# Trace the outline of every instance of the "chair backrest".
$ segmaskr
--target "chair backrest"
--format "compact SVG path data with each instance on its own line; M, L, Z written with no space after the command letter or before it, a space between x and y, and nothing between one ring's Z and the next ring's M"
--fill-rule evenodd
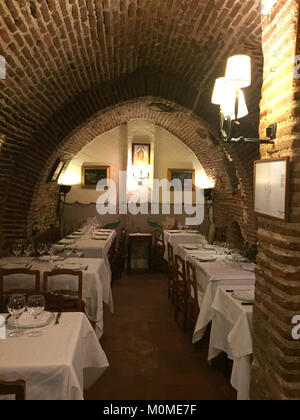
M155 229L154 234L153 232L154 242L155 247L159 247L165 249L164 232L163 230L159 229Z
M174 270L174 255L173 246L169 243L167 244L168 254L168 263L169 269L170 271Z
M185 284L186 280L186 271L185 262L179 255L175 255L174 264L175 280L178 281L183 281Z
M14 382L7 382L0 380L0 395L15 395L15 399L18 400L25 400L26 398L26 385L25 381L21 380L18 380Z
M5 312L7 298L14 294L22 294L26 295L34 293L40 293L40 273L38 270L34 270L19 268L17 269L4 269L0 270L0 297L1 311ZM32 276L34 279L34 288L25 288L20 285L20 287L15 287L11 289L9 287L5 287L12 281L12 276L17 276L20 275ZM19 279L15 277L13 277L14 284L18 283ZM20 279L20 283L24 284L24 279Z
M115 237L111 244L108 252L108 260L111 268L113 262L114 254L115 256L116 246L116 239Z
M127 228L122 228L120 239L120 243L119 250L122 255L125 253L126 240L127 236Z
M187 293L189 300L193 303L195 311L199 311L198 290L197 282L196 277L196 270L195 265L194 265L188 261L186 263L186 277Z
M43 280L43 289L44 293L50 293L54 295L70 296L78 298L76 304L78 311L82 311L84 305L82 299L82 288L83 276L81 271L77 271L64 269L60 269L58 270L54 270L50 272L45 272ZM61 289L49 289L49 278L54 277L59 277L62 276L71 276L77 278L77 290Z

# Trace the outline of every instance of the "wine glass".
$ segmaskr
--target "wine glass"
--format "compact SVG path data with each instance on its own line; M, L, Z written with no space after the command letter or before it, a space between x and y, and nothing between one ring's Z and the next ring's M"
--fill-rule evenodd
M74 251L78 258L81 258L83 253L83 250L77 247L76 248L75 246Z
M32 256L35 252L35 250L34 246L32 242L28 242L28 244L27 242L24 248L24 252L27 257L28 257Z
M12 252L17 258L23 251L23 247L21 243L22 242L15 242L12 247Z
M46 251L47 253L47 248L46 244L42 243L39 243L37 247L37 250L40 255L41 256L45 255Z
M45 307L45 301L43 296L41 295L33 295L28 298L27 309L29 313L33 318L35 322L35 326L34 330L31 331L26 334L30 337L37 337L43 334L42 333L41 331L37 329L37 319L40 314L44 311Z
M14 294L9 297L9 300L7 306L8 311L15 319L15 329L8 335L11 337L15 338L24 335L24 332L19 330L18 325L18 320L26 308L26 300L24 295L20 294Z
M67 258L70 257L73 252L73 248L71 247L66 247L64 250L64 252Z

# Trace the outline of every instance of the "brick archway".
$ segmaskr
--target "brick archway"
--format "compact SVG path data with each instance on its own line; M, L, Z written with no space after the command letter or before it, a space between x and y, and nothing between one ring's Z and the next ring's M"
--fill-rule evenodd
M69 160L74 156L87 144L99 135L115 127L123 124L130 119L147 119L152 121L180 139L194 152L205 170L207 175L216 181L216 203L217 225L225 226L230 222L236 220L240 224L245 226L245 236L251 243L251 237L255 237L255 223L253 215L244 203L240 202L233 198L236 188L239 182L247 200L247 192L251 187L249 178L245 178L245 185L243 181L244 175L242 161L243 156L247 154L247 162L254 152L253 148L246 150L239 155L237 148L219 143L213 128L195 115L189 110L175 103L167 102L179 112L169 113L159 112L149 107L150 102L167 101L156 97L143 97L120 104L101 111L94 115L84 124L80 127L71 131L70 135L62 139L60 146L55 152L44 167L39 178L36 183L26 225L30 229L40 218L42 213L44 218L41 228L46 228L51 224L55 223L57 198L57 187L45 183L45 179L53 163L58 156L63 157ZM47 208L44 201L45 194L49 198ZM247 211L247 224L244 220L244 211Z

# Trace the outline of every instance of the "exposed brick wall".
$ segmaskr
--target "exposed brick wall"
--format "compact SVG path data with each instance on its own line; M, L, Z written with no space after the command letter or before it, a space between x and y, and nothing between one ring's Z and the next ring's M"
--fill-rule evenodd
M224 70L227 56L242 49L261 62L259 0L253 0L242 3L230 0L191 1L173 0L106 0L57 0L47 1L8 0L0 2L0 54L7 59L7 79L0 82L0 117L1 131L6 137L0 153L0 215L2 234L8 238L18 237L30 232L32 224L45 225L54 222L56 189L52 186L41 186L41 173L45 176L66 138L102 110L138 98L150 96L165 98L194 111L196 115L202 115L213 124L217 124L217 109L209 104L214 79ZM246 94L252 121L257 112L261 75L260 66L254 66L254 83ZM233 185L240 183L242 191L248 188L241 175L235 172L239 164L230 158L225 163ZM233 204L231 213L243 223L247 235L247 218L242 218L245 206ZM42 196L42 190L46 197L51 197L48 208L49 215L45 215L44 204L33 205L32 197ZM201 156L201 161L210 160L210 171L220 155L215 155L213 149L209 149L210 156ZM179 138L185 138L188 131L176 129ZM130 111L133 118L138 115L137 106ZM193 142L197 143L200 139L193 134ZM39 222L41 212L46 217ZM250 131L257 130L250 124ZM254 240L253 229L250 237ZM223 217L222 225L227 225Z
M256 290L256 302L254 310L254 357L251 393L253 399L300 399L300 342L293 341L291 334L292 327L291 322L293 316L300 314L300 232L299 189L300 182L299 113L300 83L293 80L294 60L299 2L295 0L280 0L263 22L264 80L262 95L260 132L264 132L266 126L273 122L278 121L278 137L274 146L265 146L261 148L262 158L274 158L290 156L291 160L290 183L290 200L289 222L286 223L263 217L258 217L258 231L259 249Z

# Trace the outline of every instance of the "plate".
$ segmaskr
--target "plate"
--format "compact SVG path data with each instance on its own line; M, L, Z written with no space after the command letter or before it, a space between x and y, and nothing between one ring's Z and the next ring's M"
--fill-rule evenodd
M232 293L232 295L233 297L239 300L251 303L253 303L255 299L255 294L254 290L237 290Z
M40 261L50 261L51 257L48 255L43 256L38 257L36 258ZM61 258L57 255L52 257L53 261L56 261L60 259Z
M206 255L202 256L196 255L198 256L194 256L195 259L200 262L212 262L216 261L217 257L215 256L208 256L210 255L204 256Z
M63 239L58 242L59 245L70 244L74 244L75 242L74 240L68 239Z
M247 271L254 272L255 270L255 264L251 263L247 264L241 264L241 269Z
M29 312L25 311L18 320L18 327L23 328L34 328L35 326L39 328L47 325L52 322L55 316L54 314L46 311L42 312L39 316L35 322L32 317L33 316L30 316ZM13 317L8 320L7 325L11 328L15 328L15 320Z
M1 268L6 270L21 269L26 269L31 268L31 264L27 263L4 263L6 264L1 264Z
M70 263L64 263L56 266L56 268L64 270L71 270L78 271L82 270L85 266L81 265L82 264Z

